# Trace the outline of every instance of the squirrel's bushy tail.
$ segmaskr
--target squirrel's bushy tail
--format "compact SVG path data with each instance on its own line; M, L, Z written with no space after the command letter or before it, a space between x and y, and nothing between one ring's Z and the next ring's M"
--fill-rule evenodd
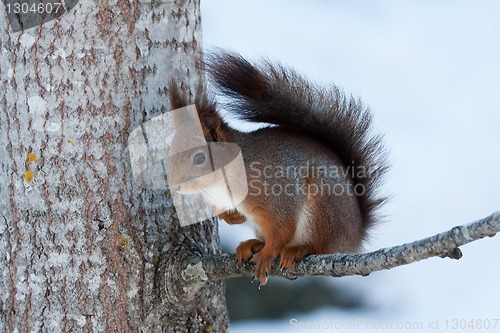
M254 65L238 54L219 50L211 53L207 57L206 68L211 81L222 94L229 99L228 106L231 113L242 119L254 122L261 122L304 131L324 144L336 153L353 179L366 231L376 218L376 211L386 199L377 194L377 189L387 168L386 154L381 143L381 136L370 134L372 120L371 113L359 101L344 95L336 86L328 90L316 86L293 71L282 66L266 61Z

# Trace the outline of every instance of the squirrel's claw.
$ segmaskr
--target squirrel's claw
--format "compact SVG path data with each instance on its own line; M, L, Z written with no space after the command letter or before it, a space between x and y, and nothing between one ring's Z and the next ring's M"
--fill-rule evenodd
M263 286L267 284L268 279L267 272L266 275L261 275L259 279L258 286L259 291L261 288L261 286Z

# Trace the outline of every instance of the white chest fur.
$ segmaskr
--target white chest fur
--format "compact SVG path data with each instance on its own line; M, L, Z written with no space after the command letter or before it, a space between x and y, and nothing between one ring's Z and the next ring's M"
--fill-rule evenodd
M304 204L299 211L297 215L296 222L296 227L294 235L287 245L288 246L295 246L305 244L312 240L312 235L310 213L309 215L307 204ZM251 212L242 205L239 205L237 208L239 212L245 216L246 220L245 224L251 227L255 230L257 238L265 241L263 236L261 227L260 227L252 216Z

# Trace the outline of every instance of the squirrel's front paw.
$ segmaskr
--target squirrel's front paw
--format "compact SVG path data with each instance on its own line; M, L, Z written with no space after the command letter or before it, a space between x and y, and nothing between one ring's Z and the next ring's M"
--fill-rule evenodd
M230 211L226 211L218 215L219 218L224 220L225 221L229 224L240 224L245 222L247 218L236 210L232 210Z
M242 262L243 261L248 262L253 256L261 251L265 244L261 241L256 239L250 239L239 244L239 245L236 250L236 255L238 262Z

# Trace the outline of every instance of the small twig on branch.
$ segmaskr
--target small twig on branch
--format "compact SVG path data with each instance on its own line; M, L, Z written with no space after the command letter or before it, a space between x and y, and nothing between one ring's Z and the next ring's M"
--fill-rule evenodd
M332 276L336 277L356 275L366 276L373 272L408 264L436 256L458 259L463 255L458 247L487 236L494 237L500 230L500 211L473 223L455 227L448 231L414 242L388 248L381 249L370 253L349 255L343 254L311 255L295 265L295 268L284 275L279 269L279 261L277 260L273 263L271 275L292 279L301 276ZM182 277L186 285L195 284L207 281L213 281L235 277L248 276L253 275L254 265L237 263L235 254L220 254L194 258L182 272Z

